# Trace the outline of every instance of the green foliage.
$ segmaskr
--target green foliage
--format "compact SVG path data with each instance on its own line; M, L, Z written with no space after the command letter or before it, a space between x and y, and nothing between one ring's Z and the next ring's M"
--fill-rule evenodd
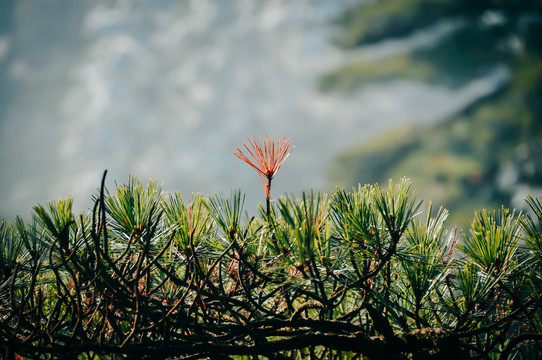
M359 187L357 191L349 193L344 190L338 190L334 195L332 206L333 210L332 215L340 239L360 245L361 251L365 253L384 250L397 242L410 223L421 203L416 201L416 195L409 197L410 181L403 179L394 187L390 181L389 191L384 191L377 185Z
M523 238L528 250L528 255L524 266L529 267L529 272L531 275L527 282L526 287L536 295L532 298L537 304L542 305L542 292L539 290L542 289L542 203L541 199L528 196L526 200L529 206L532 211L532 215L528 214L518 219L525 233ZM539 311L533 314L532 321L539 329L542 328L542 315Z
M268 210L260 205L260 218L243 216L244 195L237 189L229 197L192 195L186 204L180 193L163 194L155 181L143 187L141 181L131 177L127 185L117 186L113 195L102 185L94 210L75 221L69 198L36 207L30 226L18 220L14 229L8 222L0 223L0 258L3 272L0 287L0 348L7 359L18 355L31 358L165 358L296 358L447 359L518 358L527 352L542 354L541 237L542 204L539 198L527 198L534 215L523 215L503 209L497 212L477 211L469 233L462 236L445 226L448 212L442 208L434 212L431 203L423 213L407 178L383 188L376 184L336 190L332 195L305 191L299 198L285 194Z
M143 230L150 224L156 221L157 214L155 206L161 201L162 191L161 186L155 181L149 181L149 187L145 189L140 179L138 180L131 175L126 185L116 185L116 196L112 195L108 191L106 201L106 210L113 220L113 229L128 238L134 233L140 236Z
M520 226L514 214L503 208L500 212L494 211L492 215L486 209L475 213L475 218L471 226L471 236L464 236L463 243L459 245L460 250L470 258L485 272L494 272L498 274L505 274L510 271L517 251L517 245L519 238Z
M478 304L486 304L485 300L496 286L500 277L493 277L482 271L472 262L466 262L457 270L457 279L458 289L461 293L462 300L456 304L460 307L459 313L463 313L467 316L470 315ZM481 310L486 310L485 308Z
M74 217L72 211L72 205L73 201L71 197L64 199L59 199L56 203L52 202L48 203L47 209L40 205L35 206L34 210L37 215L37 218L41 225L49 232L52 237L68 238L70 234L65 232L69 231L69 226L74 225Z
M329 228L326 225L327 203L327 196L320 193L314 194L312 191L309 195L303 191L301 199L294 199L290 196L284 196L279 199L279 212L282 220L279 225L275 234L278 243L291 244L289 251L293 251L299 255L297 260L301 263L308 261L313 263L317 258L320 263L327 256L329 256L329 247L327 243L329 237L325 235Z
M34 216L30 225L25 225L21 217L17 217L15 226L19 240L22 244L22 249L20 256L25 260L25 264L30 261L32 264L36 265L47 260L46 259L47 252L51 244L51 238L47 236L43 236L44 230L40 227L38 219Z
M11 275L15 268L20 256L20 251L22 244L22 240L16 235L15 230L10 222L3 220L0 223L0 239L2 239L0 246L0 294L6 289L7 285L6 281Z
M413 297L414 306L420 306L427 296L431 296L431 292L436 289L449 273L447 269L449 264L449 252L453 250L451 242L452 236L448 242L443 239L444 223L448 214L446 210L440 209L434 219L430 217L432 208L430 204L427 211L427 218L424 224L418 219L413 220L406 236L406 243L403 251L406 255L401 260L401 265L404 272L406 286Z
M213 229L210 220L210 215L205 204L203 195L199 194L192 195L192 198L188 200L188 206L185 205L181 193L176 192L166 198L162 206L165 212L166 227L176 230L175 238L180 249L184 250L189 247L191 243L199 245L203 241L212 233Z
M536 221L532 218L531 214L525 214L527 215L519 220L526 234L525 241L530 250L532 251L533 259L537 261L540 267L542 264L542 203L540 199L528 196L526 200L534 214Z
M245 196L240 190L233 190L229 199L219 195L216 195L204 202L204 204L217 225L228 238L231 242L234 240L236 235L241 231L241 219Z

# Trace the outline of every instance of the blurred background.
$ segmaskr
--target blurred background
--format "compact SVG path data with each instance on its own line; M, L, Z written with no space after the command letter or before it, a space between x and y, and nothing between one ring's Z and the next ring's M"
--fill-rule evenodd
M108 169L108 188L127 181L129 172L144 180L159 179L166 191L198 192L210 195L240 187L247 194L246 209L252 215L264 197L256 172L231 154L249 135L289 136L296 147L273 182L272 197L313 189L327 191L408 176L422 198L452 210L452 221L467 224L475 209L505 206L522 209L526 194L542 195L542 2L538 0L383 0L377 1L329 0L119 0L115 1L27 0L1 0L0 11L0 218L28 217L32 206L72 194L76 211L88 211L104 170Z

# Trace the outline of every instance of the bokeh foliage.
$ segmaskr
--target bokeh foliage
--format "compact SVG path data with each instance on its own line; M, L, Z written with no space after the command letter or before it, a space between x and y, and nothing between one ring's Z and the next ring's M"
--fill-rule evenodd
M351 91L367 83L404 78L436 84L458 89L472 81L504 69L508 74L507 79L486 96L472 101L466 108L433 126L396 130L391 133L381 135L342 154L331 169L333 181L348 186L361 182L381 182L400 174L409 176L425 197L452 210L453 221L460 220L462 226L466 226L468 217L476 207L485 206L496 209L503 203L511 207L523 206L519 189L524 188L539 191L542 178L542 106L542 46L539 38L542 28L542 1L504 1L496 0L474 1L436 0L384 0L360 4L349 10L336 21L343 30L335 42L346 49L383 43L389 40L404 41L417 33L442 32L435 39L410 51L375 61L358 60L327 74L321 79L320 88L325 91Z

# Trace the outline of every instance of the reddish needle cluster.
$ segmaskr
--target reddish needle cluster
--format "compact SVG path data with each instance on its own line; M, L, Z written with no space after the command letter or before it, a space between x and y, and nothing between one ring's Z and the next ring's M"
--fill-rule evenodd
M262 182L263 189L268 200L270 196L271 181L290 153L291 140L284 137L279 137L277 141L270 140L268 135L266 133L264 141L261 137L258 139L254 136L252 140L247 137L250 147L245 144L243 145L252 158L252 160L238 148L236 148L235 156L244 161L255 169L258 173Z

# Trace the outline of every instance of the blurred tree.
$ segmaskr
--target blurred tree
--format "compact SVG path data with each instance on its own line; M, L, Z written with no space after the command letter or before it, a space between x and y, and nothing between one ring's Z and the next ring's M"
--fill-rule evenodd
M436 41L415 48L409 52L373 62L365 60L355 61L324 76L319 83L322 91L350 91L367 82L384 81L399 77L447 85L456 89L475 79L493 74L498 69L507 68L508 79L487 96L475 100L460 112L434 126L422 129L402 129L375 139L343 154L332 168L333 180L347 185L385 180L400 174L412 177L416 186L424 190L423 196L442 203L459 215L454 220L471 218L472 209L484 206L497 207L503 203L509 206L522 206L524 193L538 191L542 181L542 124L540 120L542 113L541 95L542 91L542 44L539 38L542 31L542 1L489 0L485 1L449 0L383 0L360 4L346 12L337 20L343 29L336 44L348 49L396 40L407 41L411 35L441 31Z

